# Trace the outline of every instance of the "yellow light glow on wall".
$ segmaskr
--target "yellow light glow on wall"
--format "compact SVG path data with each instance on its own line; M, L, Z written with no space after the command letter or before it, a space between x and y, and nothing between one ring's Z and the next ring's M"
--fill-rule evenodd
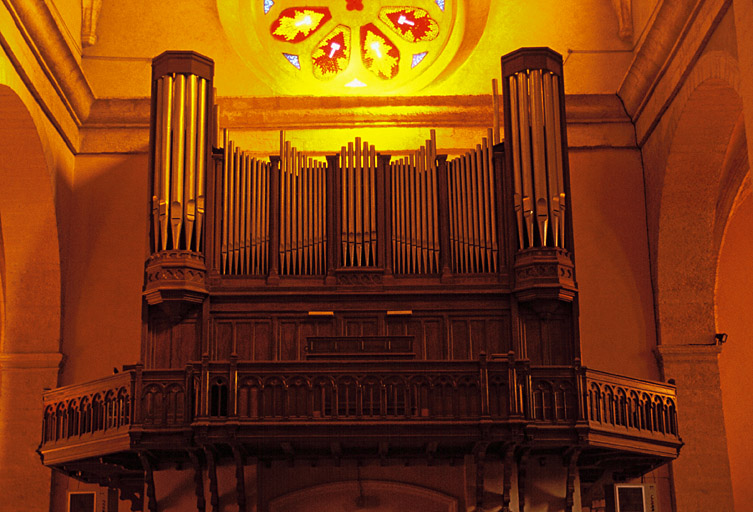
M474 19L485 23L489 0L445 0L441 2L424 2L413 6L414 0L406 0L404 5L396 4L390 0L378 1L276 0L272 2L261 0L242 2L235 0L217 0L221 20L230 40L243 58L278 94L327 96L353 93L375 95L414 93L463 61L455 58L466 37L467 11L472 4L473 9L484 3L483 15ZM290 55L298 56L298 66L290 61ZM478 32L470 35L472 41L478 41Z

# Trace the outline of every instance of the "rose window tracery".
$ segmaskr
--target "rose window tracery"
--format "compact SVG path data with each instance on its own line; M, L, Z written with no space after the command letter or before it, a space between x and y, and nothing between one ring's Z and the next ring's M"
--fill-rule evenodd
M483 31L490 0L244 0L217 0L221 20L230 40L242 56L276 93L297 95L388 94L417 91L461 64Z
M329 82L344 75L337 85L349 87L362 87L374 83L392 81L403 75L408 75L419 66L427 67L431 60L428 56L441 53L447 41L444 33L452 31L452 14L446 12L448 0L409 0L420 5L399 5L371 0L321 0L316 5L310 0L257 0L262 7L269 26L270 47L280 44L278 55L302 73L311 73L318 81Z

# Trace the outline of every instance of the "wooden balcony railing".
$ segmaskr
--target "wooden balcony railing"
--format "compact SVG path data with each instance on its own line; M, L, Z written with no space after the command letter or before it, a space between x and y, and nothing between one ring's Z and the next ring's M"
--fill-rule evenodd
M84 384L64 387L46 393L44 399L44 420L42 445L72 439L86 439L92 437L101 437L126 432L133 421L133 386L135 382L133 373L127 372Z
M592 428L609 432L624 432L640 435L678 436L676 395L674 387L659 383L638 380L589 369L585 373L584 389L587 407L587 419Z
M86 384L56 389L45 394L42 453L60 444L64 446L132 431L161 433L191 429L195 425L211 426L231 421L243 427L285 425L312 425L318 422L378 425L406 423L525 423L532 426L582 427L599 434L625 436L679 447L675 389L669 385L639 380L577 367L532 367L525 361L512 361L504 356L487 360L483 355L479 361L415 361L411 360L347 361L330 360L282 362L201 361L180 370L143 370L141 366L132 367L117 375Z

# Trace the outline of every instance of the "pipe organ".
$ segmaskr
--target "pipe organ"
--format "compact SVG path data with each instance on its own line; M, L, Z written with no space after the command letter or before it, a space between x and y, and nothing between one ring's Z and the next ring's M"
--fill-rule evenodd
M299 290L336 297L342 292L407 293L419 286L442 295L447 285L463 291L479 286L492 294L514 293L517 319L493 317L444 320L440 329L435 319L409 320L398 312L413 310L400 300L387 306L391 314L381 320L350 320L333 312L331 322L317 304L310 304L307 313L320 319L308 326L310 336L407 335L411 329L437 333L446 348L439 349L424 341L422 357L463 357L480 352L482 346L511 349L541 364L565 364L579 353L573 344L575 284L566 200L568 187L561 58L549 50L525 49L503 57L502 74L506 140L496 145L492 128L472 147L458 156L440 155L434 129L418 149L391 156L358 136L323 158L302 150L281 130L279 154L264 158L237 143L219 124L219 111L213 100L211 66L195 54L167 53L154 61L153 94L152 255L147 263L145 294L148 305L165 305L173 316L212 296L212 290L263 293ZM293 335L274 349L267 338L252 352L273 358L301 358L300 341ZM227 343L207 340L187 352L230 355L238 350ZM491 334L508 323L524 330L523 341ZM285 326L259 327L252 327L282 334Z
M503 65L505 107L508 112L505 129L510 141L509 158L513 171L515 216L517 227L519 250L531 247L566 247L566 194L563 153L566 149L564 119L564 91L561 85L561 64L554 59L541 59L542 69L523 67L513 58L506 57L508 63Z
M180 66L181 61L161 59L154 62L153 97L152 157L152 219L152 251L183 250L201 252L205 215L209 122L211 115L211 64L196 61L204 66ZM167 62L173 64L174 69L159 69Z
M431 137L424 146L390 164L392 248L393 268L396 274L433 274L439 272L439 222L437 198L437 181L436 140L435 131L431 130Z
M546 482L554 481L553 459L564 460L557 481L567 482L566 510L572 507L576 478L591 486L605 470L634 476L678 455L675 388L586 369L581 366L573 256L561 57L548 49L528 48L502 57L505 140L497 144L492 130L461 155L440 155L434 130L420 148L393 156L358 137L337 149L305 153L281 132L279 154L264 158L237 143L220 125L212 87L213 61L191 52L168 52L153 60L149 196L151 252L145 271L141 360L114 376L46 392L41 453L45 463L79 479L119 487L137 510L158 511L154 473L191 476L174 482L173 490L195 488L197 510L207 510L206 488L212 510L220 509L219 479L235 466L237 510L273 510L266 501L282 479L294 480L296 460L307 461L305 478L336 479L341 458L380 461L394 479L415 482L423 460L446 482L463 475L466 456L475 458L477 510L484 509L484 466L492 463L502 470L502 509L509 509L512 488L523 506L539 472L527 472L527 458L549 460ZM223 490L222 501L229 507L234 493ZM173 501L175 508L190 508L186 501ZM253 483L269 489L245 491Z
M223 130L223 161L221 177L221 210L222 214L221 237L221 272L225 275L264 275L267 271L269 214L267 202L270 170L270 163L261 161L253 157L246 151L239 149L229 137L228 130Z
M213 61L194 52L165 52L152 61L152 83L150 145L150 237L151 255L146 265L144 296L148 304L180 309L186 305L203 302L208 293L205 280L206 270L204 255L209 207L214 198L209 197L207 185L213 174L212 152L214 108L212 84L214 67Z
M307 156L291 145L290 141L284 141L284 134L281 139L279 198L280 224L279 263L280 273L284 275L323 275L326 271L327 237L325 226L325 214L327 209L326 182L327 176L325 163Z
M453 267L454 271L460 273L476 273L497 272L498 247L495 190L495 172L492 149L489 143L493 138L493 131L489 130L488 138L483 138L481 143L474 149L459 157L448 162L448 174L450 217L450 233Z
M378 264L377 248L376 191L376 178L377 158L375 148L357 137L355 143L349 142L347 148L343 146L340 151L338 172L340 176L341 190L341 260L344 267L372 267Z

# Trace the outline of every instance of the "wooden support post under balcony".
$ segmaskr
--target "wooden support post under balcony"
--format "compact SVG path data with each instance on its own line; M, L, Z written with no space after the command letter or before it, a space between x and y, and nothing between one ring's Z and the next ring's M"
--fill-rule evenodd
M232 448L236 472L236 487L238 512L246 512L247 510L246 496L243 454L240 447L235 444Z
M503 458L503 478L502 501L502 512L511 512L510 508L512 480L514 445L510 445L505 446Z
M476 466L476 510L484 510L484 498L485 460L485 456L484 452L476 454L475 458Z
M217 476L215 455L213 449L213 448L205 445L204 449L207 461L207 467L209 482L211 512L220 512L219 501L219 496Z
M188 454L194 471L194 482L197 508L197 512L205 512L206 508L206 503L204 494L203 469L198 454L192 450L188 450Z
M527 476L528 453L526 449L522 449L518 455L517 459L518 473L518 508L519 512L525 512L525 511Z
M573 512L574 502L575 480L578 470L577 464L580 451L578 448L574 448L565 456L565 463L567 467L566 487L565 508L565 512Z
M138 455L144 470L144 492L143 496L145 502L141 510L148 510L150 512L157 512L158 510L153 475L152 465L147 454L143 452L139 452Z

